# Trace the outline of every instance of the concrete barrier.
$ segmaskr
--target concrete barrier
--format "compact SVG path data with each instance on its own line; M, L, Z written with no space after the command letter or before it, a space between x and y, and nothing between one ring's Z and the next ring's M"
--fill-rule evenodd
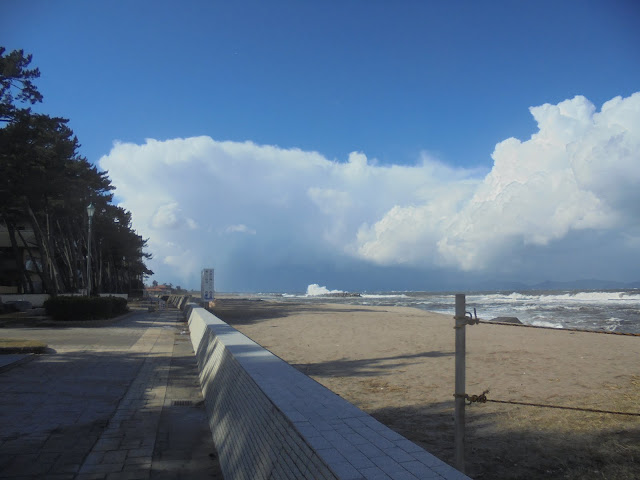
M167 301L170 305L172 305L181 310L185 310L184 309L187 303L190 299L191 295L186 294L184 295L170 295Z
M4 303L11 301L25 301L30 302L33 307L36 308L42 307L44 303L50 296L49 294L0 294L0 300ZM99 297L107 297L111 296L128 299L128 294L106 293L100 293ZM81 294L63 293L58 296L84 296Z
M49 298L49 294L0 294L0 302L6 303L12 301L23 301L30 302L34 308L38 307L42 307L45 301Z
M101 297L112 297L123 298L127 300L128 300L128 294L124 293L121 294L117 293L99 293L98 295Z
M225 478L240 479L337 479L348 480L376 478L407 479L426 479L433 478L464 479L469 478L377 421L372 417L289 365L204 309L192 303L186 305L185 312L189 322L191 339L198 362L201 384L213 438Z

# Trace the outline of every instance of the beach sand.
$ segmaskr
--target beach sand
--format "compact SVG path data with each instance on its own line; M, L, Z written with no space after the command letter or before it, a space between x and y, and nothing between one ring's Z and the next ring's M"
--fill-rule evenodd
M454 460L454 333L452 317L411 308L354 306L330 304L281 303L230 297L217 299L213 313L298 369L451 465ZM466 382L468 395L479 394L489 388L488 399L515 401L628 412L640 412L640 337L634 337L480 324L466 327ZM640 416L626 416L494 403L474 404L466 407L466 473L477 479L591 478L640 479Z

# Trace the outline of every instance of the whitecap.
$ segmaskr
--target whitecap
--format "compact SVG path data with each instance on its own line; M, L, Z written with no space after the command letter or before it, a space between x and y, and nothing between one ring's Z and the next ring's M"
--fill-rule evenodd
M541 327L553 328L557 329L561 329L564 327L560 324L556 323L547 321L539 320L535 320L531 322L531 325Z
M409 298L407 295L403 294L362 294L361 297L364 298L379 298L383 299L384 298Z
M321 286L318 284L311 284L307 286L306 296L318 296L345 293L341 290L328 290L325 286Z

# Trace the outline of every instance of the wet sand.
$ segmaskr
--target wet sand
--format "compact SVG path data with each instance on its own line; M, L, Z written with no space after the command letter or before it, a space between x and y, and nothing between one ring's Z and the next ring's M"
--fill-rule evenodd
M454 360L454 333L452 317L411 308L352 306L336 304L280 303L230 297L216 300L215 314L301 371L448 463L453 464ZM640 412L640 337L634 337L480 324L467 327L467 394L474 395L490 389L487 399L525 402L628 412ZM640 478L640 417L583 412L495 403L476 404L467 407L467 473L474 478Z

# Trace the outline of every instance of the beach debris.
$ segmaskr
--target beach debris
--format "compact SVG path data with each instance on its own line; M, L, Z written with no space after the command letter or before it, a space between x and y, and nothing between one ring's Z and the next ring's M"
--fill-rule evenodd
M522 325L523 323L516 317L497 317L490 320L492 322L509 323L514 324L518 324Z

